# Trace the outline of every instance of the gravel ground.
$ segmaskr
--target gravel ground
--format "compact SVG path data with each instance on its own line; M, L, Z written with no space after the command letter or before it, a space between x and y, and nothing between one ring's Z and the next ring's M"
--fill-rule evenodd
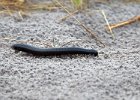
M37 11L30 13L30 15L22 20L17 19L16 14L13 16L1 15L0 18L0 100L139 100L140 96L140 23L138 22L122 27L113 30L115 35L115 39L113 40L110 34L106 32L105 27L106 23L101 13L96 10L103 9L105 12L109 22L112 23L123 21L140 14L140 4L136 3L129 3L115 2L110 4L97 2L85 13L80 13L73 15L78 19L84 23L87 26L93 30L106 45L105 48L99 46L95 40L95 39L90 37L76 22L73 18L68 18L66 21L60 22L61 18L68 14L60 10L50 11ZM25 43L33 45L40 47L75 47L94 48L99 51L99 57L94 57L90 55L87 56L83 55L66 56L56 57L35 57L21 52L15 53L9 46L16 43Z

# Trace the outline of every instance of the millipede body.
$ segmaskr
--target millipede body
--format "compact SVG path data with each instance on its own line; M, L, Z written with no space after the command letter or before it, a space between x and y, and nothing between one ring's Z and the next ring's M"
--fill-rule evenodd
M75 47L61 48L38 48L30 45L24 44L16 44L12 45L12 48L17 51L20 51L35 55L40 56L54 56L61 55L76 54L88 54L96 56L98 56L98 52L96 50L92 49L87 49Z

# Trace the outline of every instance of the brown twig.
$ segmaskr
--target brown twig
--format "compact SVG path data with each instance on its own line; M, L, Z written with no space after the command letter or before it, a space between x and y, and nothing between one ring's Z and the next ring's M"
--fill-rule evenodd
M134 17L126 21L121 22L116 24L111 24L110 27L112 29L124 26L125 25L127 25L133 23L137 21L140 21L140 16L135 16L137 17Z

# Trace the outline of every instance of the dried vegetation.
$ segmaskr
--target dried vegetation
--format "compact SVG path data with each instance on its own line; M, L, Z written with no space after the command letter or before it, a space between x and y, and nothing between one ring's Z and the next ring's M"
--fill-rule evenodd
M79 11L84 9L87 8L88 5L90 0L71 0L65 1L68 6L68 4L72 5L71 8L71 9L74 8L71 12L71 10L69 11L65 5L64 7L65 3L64 5L61 1L60 3L61 0L53 0L53 2L43 2L43 3L41 2L35 3L29 0L0 0L0 14L7 13L5 14L13 15L13 13L18 12L18 13L21 18L22 19L25 14L26 14L26 12L34 10L51 10L49 11L56 9L61 8L67 12L69 14L63 18L61 19L64 20L67 18L72 16L83 29L92 36L99 42L105 46L102 42L95 33L90 30L90 28L86 27L83 23L74 17L73 15ZM111 33L113 38L114 38L114 33L113 35L112 29L124 26L125 25L135 22L140 20L140 16L137 16L126 21L125 21L118 23L114 24L110 24L107 19L108 19L103 11L100 12L102 13L105 20L107 24L107 28L110 32ZM110 0L96 0L94 1L103 2L107 2ZM126 2L131 2L132 0L123 0ZM133 0L134 3L135 2L139 2L140 0Z

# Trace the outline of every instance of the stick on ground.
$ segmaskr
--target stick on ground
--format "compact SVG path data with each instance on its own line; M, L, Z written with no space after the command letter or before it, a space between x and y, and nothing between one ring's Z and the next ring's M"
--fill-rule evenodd
M112 29L120 27L133 23L137 21L140 21L140 16L135 16L137 17L134 17L126 21L121 22L116 24L111 24L110 27Z

